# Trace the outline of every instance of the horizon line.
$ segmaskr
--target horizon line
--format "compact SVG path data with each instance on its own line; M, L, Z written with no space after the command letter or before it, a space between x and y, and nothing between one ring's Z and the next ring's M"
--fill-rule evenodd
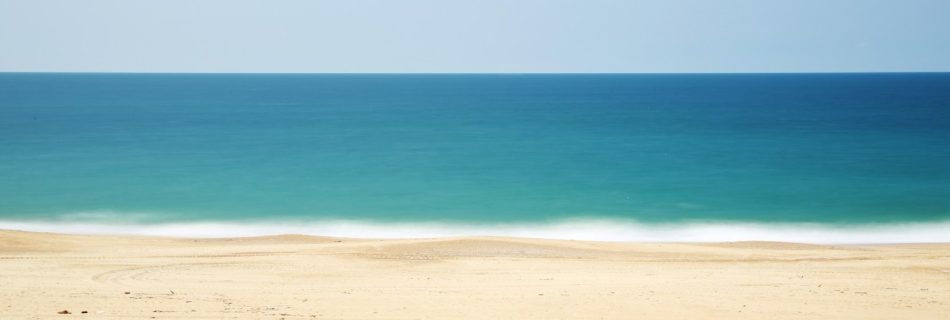
M764 75L775 74L933 74L950 73L950 69L946 71L798 71L784 72L780 71L756 72L216 72L194 71L0 71L0 74L184 74L207 75L224 75L228 74L243 75L370 75L743 75L760 74Z

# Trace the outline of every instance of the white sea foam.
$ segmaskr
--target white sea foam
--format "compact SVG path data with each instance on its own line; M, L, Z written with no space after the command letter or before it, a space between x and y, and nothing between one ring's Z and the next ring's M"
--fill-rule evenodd
M842 243L905 243L950 242L950 221L925 223L840 225L793 223L691 222L656 224L617 220L569 220L547 223L468 224L458 223L406 223L351 221L265 222L198 222L176 223L84 223L76 220L53 222L0 221L0 229L81 234L145 235L187 237L228 237L288 234L370 238L422 238L460 236L499 236L627 242L716 242L739 241L775 241L831 244Z

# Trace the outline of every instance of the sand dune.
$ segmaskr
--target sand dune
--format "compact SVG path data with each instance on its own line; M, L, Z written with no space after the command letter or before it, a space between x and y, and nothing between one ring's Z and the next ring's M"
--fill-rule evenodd
M291 235L252 238L194 239L115 236L80 236L0 230L0 319L57 319L81 317L92 319L468 319L625 319L642 318L665 319L950 319L950 244L835 246L763 242L704 244L636 244L484 237L396 240L350 239Z

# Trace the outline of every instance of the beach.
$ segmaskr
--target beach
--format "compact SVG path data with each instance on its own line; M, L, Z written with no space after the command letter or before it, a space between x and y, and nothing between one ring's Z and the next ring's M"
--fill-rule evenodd
M950 320L950 36L950 1L521 1L0 1L0 262L0 320L19 319L585 319Z
M700 319L950 319L950 244L819 245L766 242L699 243L626 243L491 237L412 239L355 239L291 235L238 238L185 238L56 234L0 230L0 318L5 319L346 319Z

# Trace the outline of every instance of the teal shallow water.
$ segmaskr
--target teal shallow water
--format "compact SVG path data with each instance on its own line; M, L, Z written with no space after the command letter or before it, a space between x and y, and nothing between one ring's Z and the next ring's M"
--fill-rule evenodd
M653 223L706 221L856 224L941 221L950 219L950 74L592 75L202 75L170 74L0 74L0 221L29 222L74 221L140 223L355 220L380 222L524 223L587 219L615 219Z

